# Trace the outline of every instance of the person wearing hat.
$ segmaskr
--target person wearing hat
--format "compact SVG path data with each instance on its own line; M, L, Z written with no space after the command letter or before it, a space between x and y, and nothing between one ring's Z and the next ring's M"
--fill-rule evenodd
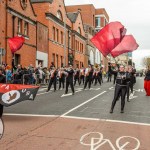
M74 71L72 67L72 65L70 65L69 68L64 70L67 74L66 81L66 87L65 94L69 93L68 92L68 88L70 84L70 86L72 91L72 95L74 95L75 92L74 89L73 81Z
M125 72L125 68L122 64L119 69L119 73L118 71L117 75L115 89L114 95L114 99L113 99L110 111L110 113L113 113L114 108L116 103L119 98L120 95L121 97L121 113L124 113L125 99L125 98L127 91L127 82L131 79L127 76L129 75Z

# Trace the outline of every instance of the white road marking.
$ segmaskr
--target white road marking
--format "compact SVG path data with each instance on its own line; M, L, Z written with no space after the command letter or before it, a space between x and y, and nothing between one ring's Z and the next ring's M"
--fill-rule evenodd
M94 118L79 117L73 116L64 116L60 115L62 116L58 115L46 115L32 114L17 114L5 113L2 115L7 116L15 116L30 117L55 117L64 118L73 119L82 120L97 121L103 121L117 123L136 125L150 126L150 124L146 123L131 122L127 121L113 120L106 119Z
M69 93L67 94L63 94L61 97L71 96L72 94L73 93ZM77 90L79 91L75 91L75 93L81 92L83 90Z
M109 90L113 89L115 87L110 87Z
M48 88L42 88L37 91L43 91Z
M95 99L101 95L107 92L105 91L101 92L101 93L86 101L77 106L63 114L60 116L65 116L71 112L86 104L91 101Z
M53 91L48 91L50 92L46 92L37 94L37 96L50 93L51 92Z
M47 115L33 114L18 114L8 113L4 113L4 116L17 116L30 117L59 117L59 115Z
M102 88L98 88L94 90L98 90L97 91L101 89Z
M130 100L138 97L139 96L130 96L129 98Z
M92 118L81 117L71 116L59 116L63 118L75 119L84 120L97 121L103 121L116 123L129 124L137 125L150 126L150 124L146 123L130 122L128 121L112 120L106 119Z

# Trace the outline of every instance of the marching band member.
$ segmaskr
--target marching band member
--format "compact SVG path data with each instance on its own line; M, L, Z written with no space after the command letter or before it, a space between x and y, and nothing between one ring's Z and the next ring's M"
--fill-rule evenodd
M114 98L112 102L110 113L113 113L113 110L117 101L119 99L120 93L121 95L121 113L124 113L125 99L126 94L127 90L127 83L129 79L127 73L126 74L124 66L121 65L119 69L119 72L117 74L116 85L115 87Z
M78 81L79 86L80 84L79 78L80 74L80 70L77 68L75 69L74 82L74 87L76 85L76 81Z
M64 68L60 68L59 73L58 71L59 83L59 91L61 88L61 84L64 90L65 77L65 75Z
M111 82L112 74L112 68L111 63L108 63L108 78L107 82Z
M84 85L85 72L85 70L83 66L81 70L80 68L80 85L82 81Z
M131 98L133 95L133 87L135 83L135 72L133 70L132 66L129 66L128 71L128 75L130 79L130 82L127 84L129 84L127 90L127 99L128 103L130 101L129 98L129 94ZM130 95L130 91L131 89L131 93Z
M70 86L72 91L72 95L74 95L75 91L74 90L73 79L74 71L72 67L72 65L69 65L71 66L67 69L65 69L66 74L67 72L66 83L66 87L65 94L69 93L68 92L68 88L70 84Z
M90 65L89 64L89 68L86 68L85 75L86 78L85 79L84 90L87 86L87 82L88 84L88 88L90 89L91 88L91 84L92 80L93 72L94 71L92 66Z
M48 87L47 92L50 91L52 84L54 85L54 93L56 91L57 77L58 72L55 68L54 66L50 72L50 81Z
M101 86L101 73L99 68L97 68L95 72L95 84L93 85L97 85L97 80Z

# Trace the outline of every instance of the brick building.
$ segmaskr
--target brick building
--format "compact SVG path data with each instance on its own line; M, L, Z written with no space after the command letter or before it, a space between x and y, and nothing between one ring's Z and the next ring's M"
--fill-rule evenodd
M18 64L22 64L23 66L27 66L30 64L31 64L35 65L36 53L36 16L32 6L29 0L5 0L1 0L0 3L0 15L1 13L0 22L0 36L1 34L0 41L0 47L6 50L6 53L4 57L3 55L3 62L8 64L11 65L12 58L12 54L9 48L8 42L8 38L15 36L24 36L25 38L25 43L21 49L17 52L15 54L15 63Z
M78 5L66 6L67 12L74 12L78 10L80 10L80 12L82 16L83 22L85 33L85 37L87 38L86 45L86 58L89 63L93 65L102 63L105 67L106 69L107 67L107 63L108 63L107 59L104 58L101 54L90 41L90 40L94 35L97 32L106 25L109 21L109 17L105 9L104 8L100 9L95 9L95 8L92 4L88 4L86 5Z
M48 27L48 53L47 51L48 57L48 66L50 66L53 62L56 67L60 67L65 65L72 64L76 67L77 66L78 67L85 66L84 63L85 63L84 59L85 45L85 35L83 27L82 20L80 13L77 12L74 19L71 14L67 14L64 2L63 0L54 0L56 1L50 0L31 0L32 3L35 11L37 15L37 21L42 23L43 25ZM39 36L38 33L37 36Z
M37 67L39 63L44 67L49 67L53 63L57 68L66 65L71 64L75 67L81 68L82 66L87 67L88 64L100 64L102 60L105 65L106 64L105 60L90 41L90 40L97 31L108 23L109 17L105 9L97 9L92 5L85 5L65 6L64 0L2 0L0 3L0 11L2 15L0 19L0 31L1 35L0 40L0 48L4 48L6 50L6 54L3 58L3 61L11 66L12 56L8 43L8 38L16 35L25 37L25 43L21 49L15 53L15 64L23 64L23 67L32 64ZM100 23L100 26L97 25ZM99 18L101 18L99 22Z

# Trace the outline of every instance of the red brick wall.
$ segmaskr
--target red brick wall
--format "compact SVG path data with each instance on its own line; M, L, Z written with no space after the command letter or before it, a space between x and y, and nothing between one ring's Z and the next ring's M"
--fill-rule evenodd
M74 66L76 67L78 63L79 68L83 67L82 66L81 64L86 67L87 65L85 62L85 47L86 43L84 39L83 39L77 35L75 36L74 47L75 52L74 55ZM74 31L78 31L78 28L80 28L81 34L84 38L85 36L85 32L83 28L83 24L81 14L79 13L75 23L73 25L73 29Z
M27 39L26 38L25 43L23 46L16 54L20 54L21 60L20 59L20 64L22 64L22 66L28 66L31 62L34 66L35 65L36 55L36 25L37 24L33 25L29 23L28 26L28 33L29 39ZM30 18L35 21L36 21L36 18L33 11L29 1L28 0L27 7L24 11L20 5L20 1L8 1L8 6L12 8L15 12L16 11L22 15L23 15ZM4 30L7 38L8 37L13 37L13 24L12 17L13 15L8 12L7 13L6 7L6 3L5 4L2 8L4 10L3 13L6 14L3 18L4 22L6 21L7 23L7 27L5 23L3 23L3 27L2 27ZM7 51L4 62L10 65L11 65L12 57L11 51L10 51L8 43L8 39L5 39L4 47L6 50ZM18 17L15 17L14 30L14 36L17 36L18 34L17 28L18 26ZM24 21L22 18L22 34L24 31ZM7 20L5 19L7 18ZM6 16L7 14L7 17Z
M82 17L84 24L87 24L92 26L95 27L95 9L93 5L91 4L87 5L81 5L67 6L66 8L67 12L74 12L78 11L79 8L81 11ZM94 18L93 16L94 14Z

